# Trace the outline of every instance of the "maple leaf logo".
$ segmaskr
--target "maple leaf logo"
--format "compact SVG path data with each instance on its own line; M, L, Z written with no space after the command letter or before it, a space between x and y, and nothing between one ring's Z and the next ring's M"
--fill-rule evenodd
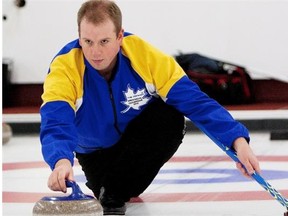
M130 84L127 85L127 90L122 92L124 95L126 100L120 102L123 104L127 107L125 110L121 111L121 113L125 113L129 111L132 108L136 110L140 110L140 107L148 103L148 102L152 97L147 96L147 93L145 88L141 89L137 89L136 93L134 89L130 87Z

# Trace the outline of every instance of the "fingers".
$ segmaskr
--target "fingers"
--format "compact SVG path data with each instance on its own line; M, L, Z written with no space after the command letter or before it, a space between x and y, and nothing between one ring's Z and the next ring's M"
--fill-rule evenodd
M261 172L258 160L254 154L253 154L251 150L243 160L242 158L242 163L246 169L249 175L252 175L255 171L259 173ZM242 157L243 159L243 156Z
M60 190L61 191L65 193L67 192L66 184L65 179L66 181L66 173L61 172L61 174L60 172L57 179Z
M254 154L248 143L247 143L245 139L241 138L239 138L235 140L233 146L237 153L237 155L241 163L237 163L236 166L241 172L244 176L250 176L254 173L256 172L260 173L261 172L258 160Z
M51 190L56 191L61 191L65 193L67 192L66 181L67 180L74 181L74 176L72 167L70 162L66 159L62 159L57 162L54 169L51 174L48 180L48 186Z
M241 161L241 163L236 163L236 166L245 177L250 177L253 173L258 172L256 173L261 173L261 171L260 167L259 162L256 157L255 155L250 155L250 157L246 158L247 159Z
M254 169L257 173L261 173L261 170L259 162L255 155L252 156L255 156L251 159L251 163Z
M253 167L249 161L244 161L243 164L246 170L246 172L248 175L252 175L255 171Z
M250 178L252 177L247 173L247 172L243 165L240 163L236 163L236 166L238 169L245 177Z
M65 180L65 174L59 169L54 169L54 170L51 174L48 180L48 186L51 190L56 191L61 191L65 193L67 192L67 190Z

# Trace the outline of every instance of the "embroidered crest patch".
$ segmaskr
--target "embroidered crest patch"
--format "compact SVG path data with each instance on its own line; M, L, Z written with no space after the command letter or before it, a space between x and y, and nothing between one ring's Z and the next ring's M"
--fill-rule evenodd
M127 85L127 90L122 92L124 95L126 100L120 102L126 106L126 109L122 111L121 112L121 113L125 113L129 111L131 108L135 110L140 110L140 107L148 103L148 102L152 97L153 96L148 96L148 94L145 88L141 89L138 89L136 92L132 87L131 89L130 84Z

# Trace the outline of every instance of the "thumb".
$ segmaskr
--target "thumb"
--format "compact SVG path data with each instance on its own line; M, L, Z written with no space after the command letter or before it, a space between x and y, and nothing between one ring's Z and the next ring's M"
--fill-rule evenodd
M250 175L252 175L255 171L253 167L249 161L245 161L245 163L243 164L246 169L247 173Z
M75 181L74 176L73 170L72 167L70 171L69 171L67 176L66 179L70 181Z

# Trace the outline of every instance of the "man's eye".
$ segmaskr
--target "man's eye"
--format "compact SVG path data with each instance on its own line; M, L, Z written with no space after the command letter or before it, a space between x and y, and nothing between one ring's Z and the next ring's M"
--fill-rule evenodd
M106 40L102 40L101 43L103 45L108 43L110 41Z
M89 45L93 44L92 43L92 41L90 40L85 40L85 43Z

